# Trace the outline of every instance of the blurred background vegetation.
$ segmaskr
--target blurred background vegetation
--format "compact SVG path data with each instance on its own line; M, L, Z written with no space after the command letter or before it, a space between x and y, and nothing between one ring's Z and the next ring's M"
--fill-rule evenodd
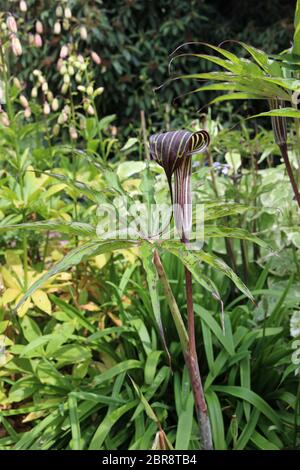
M174 119L181 106L185 108L185 113L197 114L197 110L207 103L210 95L208 93L176 99L191 89L190 83L176 82L157 91L154 90L169 78L168 66L170 53L181 44L191 41L200 41L218 44L225 40L232 39L245 41L270 53L276 53L290 46L293 33L294 0L259 0L255 2L227 0L179 0L175 2L171 0L116 0L112 2L105 0L75 0L68 2L72 9L72 22L63 24L61 34L53 35L54 24L57 20L55 12L57 2L45 0L28 0L28 10L25 21L28 31L32 31L37 18L42 20L49 33L49 41L45 40L42 48L36 48L28 54L24 54L16 60L20 77L28 80L34 67L41 68L46 75L50 84L58 83L56 65L60 48L65 42L69 31L69 40L73 42L77 32L79 51L96 50L102 61L95 78L97 85L103 85L106 91L101 100L101 112L105 114L117 114L117 124L127 125L125 132L129 134L140 120L140 109L144 110L148 119L156 129L166 120ZM199 72L199 61L185 58L176 65L177 71L190 73ZM80 35L80 29L82 25L86 26L88 36L83 41ZM209 64L201 61L200 66L208 70ZM0 4L4 7L6 0L2 0ZM172 72L176 71L173 65Z

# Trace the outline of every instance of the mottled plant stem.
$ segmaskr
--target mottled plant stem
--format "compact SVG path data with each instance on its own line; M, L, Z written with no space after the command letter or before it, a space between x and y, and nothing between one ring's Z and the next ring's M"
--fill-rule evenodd
M192 276L189 270L185 266L186 297L187 303L188 333L189 338L188 351L186 355L186 360L194 395L196 412L202 439L202 445L204 450L212 450L213 448L211 430L207 407L205 400L199 366L196 347L195 329L192 286Z
M286 168L294 193L299 208L300 210L300 195L295 178L293 172L290 162L288 154L287 145L286 143L280 143L282 144L278 144L285 164Z
M197 356L195 336L192 285L192 279L191 274L185 267L187 305L188 321L188 334L186 331L177 303L170 286L163 266L158 253L155 249L153 259L158 275L163 287L164 291L180 340L186 365L188 370L194 397L196 411L202 443L203 450L212 450L213 448L211 433L211 429L201 379Z

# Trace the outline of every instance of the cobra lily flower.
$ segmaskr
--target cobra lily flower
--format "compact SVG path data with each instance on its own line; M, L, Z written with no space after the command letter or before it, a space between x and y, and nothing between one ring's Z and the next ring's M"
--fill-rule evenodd
M191 200L191 155L203 152L209 144L210 140L209 134L204 130L193 133L185 130L179 130L159 134L155 134L150 137L150 158L155 161L164 168L170 189L175 222L176 227L182 239L187 241L188 239L192 221ZM175 178L174 193L173 199L172 180L173 173Z

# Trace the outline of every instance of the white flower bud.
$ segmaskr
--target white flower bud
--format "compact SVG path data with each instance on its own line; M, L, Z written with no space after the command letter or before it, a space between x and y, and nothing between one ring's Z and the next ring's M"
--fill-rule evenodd
M13 82L14 86L19 89L23 88L22 87L20 82L18 78L16 77L14 77Z
M34 43L35 47L40 48L42 47L43 43L42 38L40 34L36 33L34 36Z
M80 36L82 40L86 41L87 39L88 34L87 31L86 27L83 25L81 26L80 27Z
M70 76L67 74L66 73L63 77L63 82L66 84L70 84Z
M64 11L64 16L66 19L70 19L72 17L72 13L70 8L68 7L66 7Z
M73 66L71 65L69 65L68 68L68 74L72 76L73 74L74 76L75 71Z
M94 115L95 113L94 109L92 105L89 105L87 109L87 113L90 115Z
M68 121L68 117L67 113L64 112L64 111L59 115L58 120L58 124L61 125L62 125Z
M95 90L94 95L94 97L99 96L103 93L104 89L104 87L99 87Z
M20 11L24 13L27 12L27 4L25 0L21 0L19 4Z
M75 79L77 83L81 83L82 79L82 77L80 73L78 72L77 74L76 72Z
M70 137L73 140L77 140L78 138L78 134L75 128L74 127L70 127L69 131Z
M66 65L67 64L63 64L60 69L59 71L61 75L65 75L68 71L68 69Z
M25 0L21 0L19 4L20 11L22 12L26 12L27 10L27 4Z
M38 95L38 89L35 87L33 87L31 91L31 96L32 98L36 98Z
M49 115L51 111L49 103L46 101L44 102L43 111L45 115Z
M96 52L92 51L91 53L91 57L95 64L96 63L98 65L102 64L101 63L101 59L100 57Z
M61 25L59 21L56 21L54 25L54 34L59 35L61 32Z
M26 107L28 108L25 108L24 112L24 116L26 119L30 118L31 114L31 110L30 107Z
M14 17L11 15L9 15L6 20L6 24L9 31L15 34L16 34L18 30L17 25L17 24Z
M60 6L57 6L56 11L56 16L58 17L62 17L63 15L63 10L62 6L58 5Z
M41 34L43 34L43 23L39 20L37 20L35 26L36 33Z
M93 90L94 92L93 86L89 85L86 90L86 93L91 96L92 94L93 96Z
M15 56L19 56L22 55L22 48L21 44L19 40L16 36L12 36L11 39L11 46L13 53Z
M2 124L3 125L7 127L11 124L10 123L8 116L6 112L1 112L0 115L0 120Z
M48 84L45 80L42 84L42 91L45 93L49 92L48 91Z
M59 102L57 98L54 98L51 105L53 111L57 111L59 107Z
M20 101L21 106L24 108L28 108L29 106L28 100L27 99L24 95L20 95L19 99Z
M64 59L65 58L69 55L69 49L67 45L63 45L60 52L60 58Z

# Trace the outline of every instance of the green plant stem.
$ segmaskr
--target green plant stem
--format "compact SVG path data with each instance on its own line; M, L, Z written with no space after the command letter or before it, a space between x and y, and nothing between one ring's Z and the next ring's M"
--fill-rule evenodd
M290 162L288 154L287 145L286 143L281 143L283 144L278 144L284 161L289 178L293 189L294 193L299 209L300 209L300 195L295 178L293 172Z
M26 230L24 230L23 233L23 259L24 279L24 289L27 290L28 286L28 242ZM26 222L26 218L25 213L23 217L23 222Z
M191 274L185 267L187 301L188 321L188 334L186 331L178 306L171 289L163 266L158 253L155 249L153 258L157 271L158 275L163 287L164 291L180 340L186 365L188 370L195 401L195 405L202 441L203 450L213 450L210 424L203 390L201 377L198 362L196 347L194 321L193 299L192 292L192 279Z

